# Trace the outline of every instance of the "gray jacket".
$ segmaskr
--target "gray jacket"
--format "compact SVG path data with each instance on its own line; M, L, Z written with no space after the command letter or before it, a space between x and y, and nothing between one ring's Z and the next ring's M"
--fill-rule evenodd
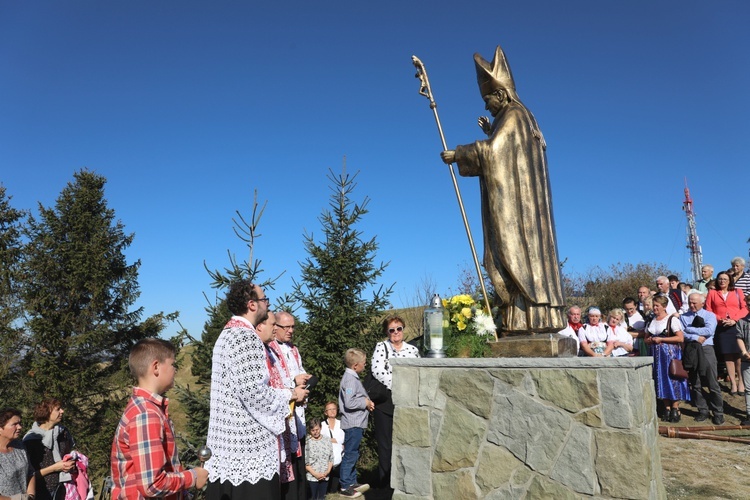
M367 428L369 415L367 408L367 393L359 378L358 374L350 368L347 367L340 384L339 399L339 406L341 413L341 426L342 430L354 428Z

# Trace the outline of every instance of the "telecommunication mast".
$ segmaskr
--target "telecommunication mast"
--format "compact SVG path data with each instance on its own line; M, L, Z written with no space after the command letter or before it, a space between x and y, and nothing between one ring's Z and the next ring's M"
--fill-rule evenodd
M689 189L687 185L687 181L685 178L685 187L684 191L685 197L683 204L683 209L687 218L687 247L690 251L691 270L693 278L693 282L697 281L701 279L702 257L702 251L696 229L695 214L693 208L693 201L690 195Z

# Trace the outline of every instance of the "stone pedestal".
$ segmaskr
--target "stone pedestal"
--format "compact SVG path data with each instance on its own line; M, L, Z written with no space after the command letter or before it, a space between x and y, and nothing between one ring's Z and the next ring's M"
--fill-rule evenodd
M651 357L628 358L514 358L460 359L393 359L393 399L395 404L391 485L395 490L393 499L490 499L546 498L563 499L596 498L661 499L666 497L662 481Z
M541 357L545 358L564 357L577 357L577 343L575 339L557 334L544 333L546 334L527 335L501 338L496 342L489 342L493 357L513 358L520 357Z

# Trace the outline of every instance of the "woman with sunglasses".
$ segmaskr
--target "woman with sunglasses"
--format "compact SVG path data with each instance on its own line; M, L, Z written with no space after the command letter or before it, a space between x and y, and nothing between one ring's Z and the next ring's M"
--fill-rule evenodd
M392 378L392 370L389 360L393 358L420 358L418 348L404 342L404 334L405 322L400 316L390 315L382 321L383 333L387 335L387 340L378 343L373 354L371 367L372 375L388 389L388 395L385 401L377 402L373 413L375 429L375 435L378 447L379 473L380 486L389 488L391 464L392 435L394 406L391 398Z

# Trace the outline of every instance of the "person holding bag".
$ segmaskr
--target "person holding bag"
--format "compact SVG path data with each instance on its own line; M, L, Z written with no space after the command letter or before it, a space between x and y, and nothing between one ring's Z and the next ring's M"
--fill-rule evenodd
M33 409L34 423L23 439L31 465L37 471L36 478L36 500L57 500L66 498L66 488L65 483L73 483L72 473L76 467L75 459L64 460L65 456L71 453L75 446L74 441L68 429L61 425L64 409L61 401L56 398L46 398Z
M374 381L366 386L371 399L375 402L374 418L375 436L378 448L379 474L380 487L390 488L393 417L394 407L391 396L392 382L392 368L389 362L390 358L419 358L420 354L417 348L404 342L404 334L405 322L400 316L390 315L382 321L383 331L389 338L377 344L372 359L371 375ZM382 397L375 381L383 385L386 390Z
M705 308L716 315L718 324L716 329L714 345L718 347L724 360L731 384L730 395L745 395L745 388L741 374L740 351L736 341L737 335L737 322L749 314L742 290L735 287L734 282L727 272L719 272L716 278L716 290L709 290L705 304Z
M649 346L654 359L653 366L653 375L655 386L656 398L664 403L665 409L662 420L673 422L679 422L681 418L679 407L680 400L690 401L690 394L687 379L674 375L670 376L670 367L675 372L673 364L677 366L679 360L679 368L682 369L682 350L681 346L684 340L681 322L678 318L667 314L667 306L670 300L665 296L655 296L653 300L653 311L655 316L646 327L645 343Z

